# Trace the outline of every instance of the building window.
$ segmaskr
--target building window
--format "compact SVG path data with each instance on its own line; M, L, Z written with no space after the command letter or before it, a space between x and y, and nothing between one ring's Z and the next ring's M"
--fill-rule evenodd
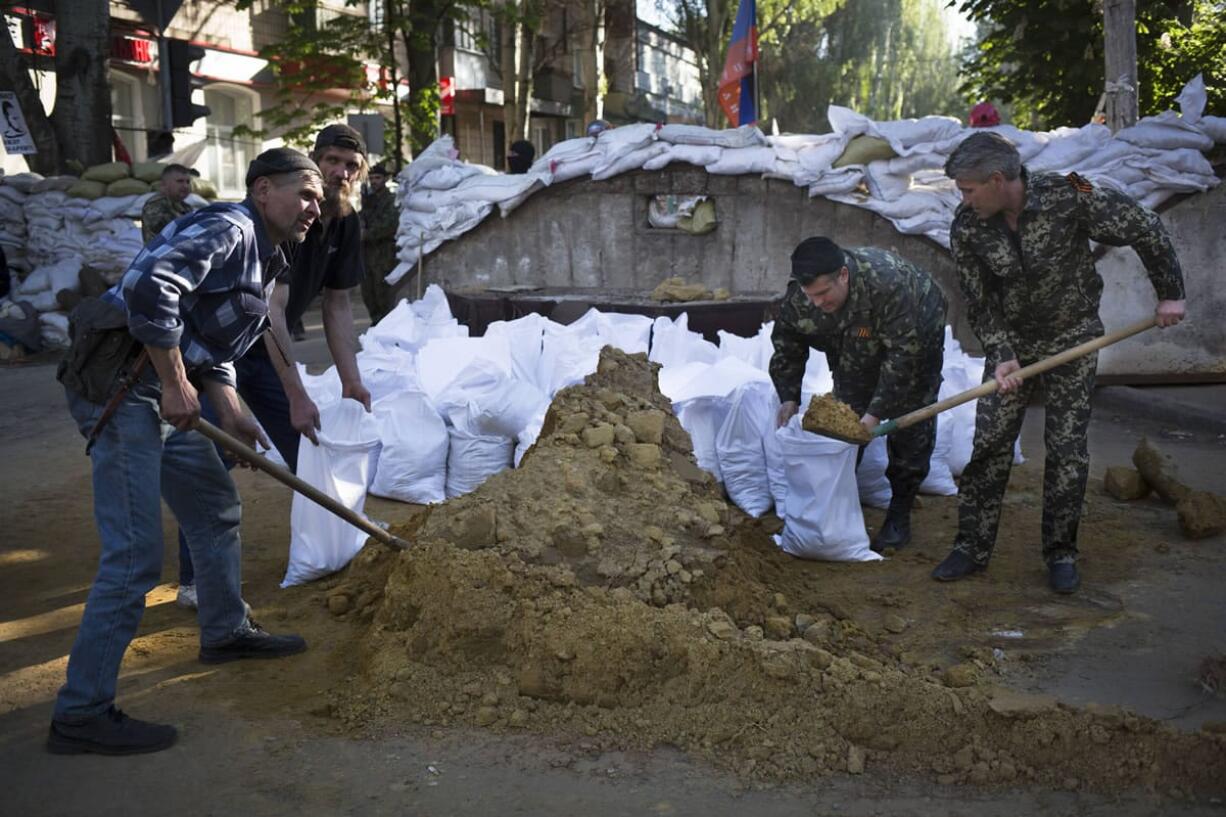
M250 92L240 88L213 86L204 90L205 103L211 110L206 122L206 148L204 158L204 173L213 181L222 197L241 199L245 194L245 177L247 166L259 151L260 143L249 136L235 136L234 129L241 124L257 128L253 115L253 100Z
M141 161L147 156L145 129L146 128L141 90L138 80L118 70L112 70L110 74L111 84L112 124L134 161Z

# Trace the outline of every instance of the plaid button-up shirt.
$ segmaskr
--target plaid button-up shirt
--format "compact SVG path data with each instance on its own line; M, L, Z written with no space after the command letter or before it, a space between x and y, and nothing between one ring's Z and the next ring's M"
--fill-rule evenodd
M102 297L126 309L130 334L143 344L157 348L179 348L189 374L236 385L232 362L244 354L267 327L268 297L286 263L280 249L271 242L250 198L239 204L220 202L176 220L146 245L117 284Z

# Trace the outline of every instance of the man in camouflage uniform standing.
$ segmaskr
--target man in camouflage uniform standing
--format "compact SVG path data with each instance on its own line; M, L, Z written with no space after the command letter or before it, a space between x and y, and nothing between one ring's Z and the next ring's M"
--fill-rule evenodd
M170 223L180 217L192 212L192 208L185 201L191 191L191 179L194 172L181 164L169 164L163 170L159 184L160 190L148 199L142 209L141 217L143 241L147 243Z
M370 315L372 325L382 319L393 307L392 288L383 280L397 264L395 239L399 221L399 215L393 194L386 186L388 174L384 165L380 162L371 169L368 178L371 190L364 198L361 212L362 236L362 248L366 270L361 287L362 298Z
M777 420L781 426L798 411L803 376L810 348L825 352L833 376L835 396L859 414L867 431L883 420L894 418L936 401L941 381L946 303L938 286L926 272L893 253L871 247L842 249L827 237L813 237L801 242L792 255L792 274L772 334L774 349L769 371L782 403ZM910 542L910 514L918 489L927 475L936 437L936 420L931 419L895 432L887 438L889 461L886 473L893 494L885 521L872 543L873 550L902 547Z
M1014 146L997 133L983 132L967 137L949 158L945 169L964 197L951 229L951 247L972 325L986 352L985 379L995 377L999 391L978 401L973 455L960 480L958 533L952 553L932 571L935 579L950 582L986 568L994 545L1014 447L1035 382L1042 382L1046 396L1045 431L1046 455L1041 533L1043 554L1053 591L1072 594L1081 582L1076 568L1078 527L1088 474L1087 436L1097 355L1085 356L1023 383L1015 373L1027 365L1104 334L1098 310L1103 283L1096 271L1089 241L1132 246L1144 263L1158 298L1155 317L1161 327L1177 324L1185 314L1183 278L1171 240L1158 217L1123 194L1094 185L1077 174L1027 173Z

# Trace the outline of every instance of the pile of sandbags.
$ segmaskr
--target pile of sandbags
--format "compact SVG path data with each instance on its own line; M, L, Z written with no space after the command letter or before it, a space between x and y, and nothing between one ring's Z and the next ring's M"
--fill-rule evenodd
M531 194L552 184L584 176L599 180L636 170L659 170L675 162L699 166L714 174L750 174L789 180L809 193L870 210L890 220L901 233L927 236L948 247L950 226L960 196L942 171L948 155L973 131L954 118L936 116L880 123L846 108L830 105L828 111L831 134L766 136L752 126L720 131L698 126L635 124L557 143L523 175L503 176L486 167L460 161L450 136L442 136L400 174L397 198L401 212L397 241L400 264L386 277L389 284L398 281L420 257L473 228L497 208L504 217ZM1187 84L1179 99L1181 109L1146 118L1113 136L1102 124L1032 133L1006 124L989 128L1013 142L1030 170L1077 172L1096 183L1122 190L1152 209L1177 193L1206 191L1220 182L1203 152L1226 141L1226 118L1203 115L1207 95L1200 75Z

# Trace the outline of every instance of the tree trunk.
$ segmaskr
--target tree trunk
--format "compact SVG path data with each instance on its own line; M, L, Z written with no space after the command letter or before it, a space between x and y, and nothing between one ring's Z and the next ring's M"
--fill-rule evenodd
M109 85L110 28L109 5L101 0L92 0L82 3L57 3L55 55L57 85L55 106L50 118L65 162L74 158L86 167L110 161L112 156L111 99Z
M11 89L15 92L29 130L38 152L24 156L31 170L43 175L54 175L61 170L61 153L55 130L44 108L38 92L30 78L25 56L17 51L6 24L0 34L0 88Z
M700 81L702 81L704 105L707 125L712 128L735 127L737 123L727 123L725 115L718 101L718 85L722 72L726 48L724 40L729 14L730 0L706 0L706 23L701 48L704 53L700 54ZM702 76L704 62L706 69L706 77Z
M604 0L582 0L583 23L581 57L581 74L580 79L583 85L584 105L584 120L588 122L603 118L603 98L601 86L604 80L604 70L605 19L606 7Z
M408 103L409 131L412 155L416 156L439 136L439 105L437 37L440 20L440 10L435 2L411 2L408 11L408 24L402 31L408 66L406 73L410 88Z
M506 8L509 14L500 30L501 43L500 54L500 72L502 79L504 123L509 141L518 140L516 125L520 120L518 84L519 78L519 50L523 32L523 20L519 9L509 2Z
M533 72L535 53L536 32L534 26L520 25L519 62L517 70L516 89L517 118L514 123L513 131L519 139L530 139L531 113L530 109L534 77Z
M1136 0L1105 0L1103 6L1105 41L1105 73L1106 115L1107 123L1113 132L1136 123L1138 117L1137 60L1135 28L1136 18Z

